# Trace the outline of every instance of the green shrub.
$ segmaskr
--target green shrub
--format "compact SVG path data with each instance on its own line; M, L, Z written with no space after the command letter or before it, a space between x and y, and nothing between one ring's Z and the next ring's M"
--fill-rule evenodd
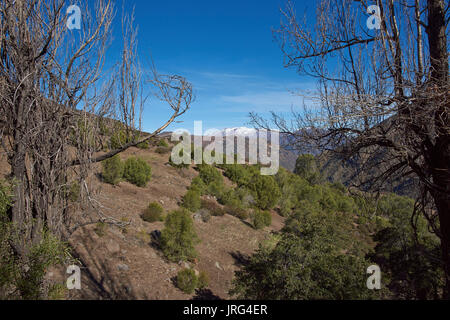
M202 180L203 180L206 185L208 185L214 182L221 184L223 184L223 177L219 170L211 165L203 164L199 165L198 164L199 176Z
M247 210L244 209L240 207L230 206L225 206L225 210L227 214L234 216L242 220L246 220L249 216Z
M360 232L353 222L353 216L348 214L330 213L321 210L320 205L304 200L299 208L286 219L286 225L280 233L276 245L269 247L261 246L257 251L241 269L235 273L232 289L230 293L238 298L255 299L358 299L376 298L384 290L376 291L367 290L365 269L374 262L365 259L369 248L356 234Z
M183 196L182 201L182 207L186 208L192 212L199 210L201 206L201 202L200 195L197 190L188 190L188 192Z
M163 147L168 148L169 146L166 140L167 139L161 139L160 141L159 139L157 146L159 147Z
M248 186L250 182L252 175L251 169L248 169L248 167L240 164L231 164L229 165L225 165L225 168L224 175L234 182L239 186Z
M160 204L156 202L151 202L144 212L141 217L144 221L149 222L162 221L162 215L164 211L164 210Z
M109 183L115 185L120 181L123 175L124 171L124 167L123 163L120 158L119 155L116 155L112 157L103 161L102 164L102 177L104 182Z
M202 271L201 270L198 277L198 281L197 286L199 289L203 289L207 287L209 283L209 278L206 272Z
M191 269L186 268L184 269L179 271L176 278L176 284L179 289L188 294L192 294L197 287L198 283L198 279L196 275L195 276L195 271Z
M241 201L236 195L234 191L235 190L230 189L226 191L219 197L219 202L224 205L232 207L242 207L242 203Z
M124 171L123 175L125 179L129 182L134 184L140 187L145 187L150 180L151 176L151 169L150 165L148 165L146 161L141 158L130 157L126 160L124 166Z
M254 175L249 186L249 189L252 190L256 198L256 205L261 209L265 210L273 208L277 203L281 196L281 192L278 185L273 177L271 176Z
M216 181L212 181L206 188L206 189L205 193L209 195L215 196L218 199L220 199L225 191L225 186L223 182Z
M0 181L0 223L2 222L4 217L5 217L8 210L11 206L12 202L12 191L10 185L5 182L1 180Z
M137 148L142 149L149 149L150 145L147 139L146 141L144 141L136 145Z
M252 221L254 228L258 230L271 225L272 219L270 212L268 211L255 210L252 215Z
M67 294L68 288L67 290L66 284L57 283L52 285L51 285L49 289L48 290L48 300L65 300Z
M210 200L202 199L201 202L201 208L203 208L207 210L211 213L212 216L222 216L226 213L224 209L218 204L214 200Z
M94 230L94 231L99 237L103 237L106 233L106 230L107 224L103 222L98 222L95 227Z
M308 154L302 154L297 158L295 166L294 173L298 175L306 180L311 184L315 184L320 183L322 179L318 166L316 159L314 155Z
M189 188L190 190L194 190L196 191L201 195L205 194L207 186L206 185L201 178L197 176L193 179Z
M75 181L71 183L68 194L68 197L71 202L77 202L80 196L81 188L79 182Z
M67 243L61 241L43 228L39 233L41 235L39 242L29 246L27 253L23 256L16 254L12 245L18 241L22 242L20 231L14 223L10 222L6 215L12 204L12 190L10 185L0 179L0 300L11 300L20 299L33 300L53 298L55 285L44 280L46 272L50 267L60 265L63 263L73 263Z
M183 260L191 260L196 257L195 244L199 241L193 226L193 221L188 211L184 209L179 209L168 214L165 220L165 227L161 233L161 248L164 254L169 261L176 262Z
M115 130L114 134L111 136L110 141L110 147L112 150L120 148L128 142L128 138L125 130L121 129L117 129L119 130Z
M17 241L18 229L11 223L0 222L0 299L15 299L32 300L47 299L52 297L52 284L45 280L45 276L48 269L54 266L61 265L66 262L73 263L68 245L58 239L49 232L45 230L40 231L41 238L39 242L28 247L27 253L23 256L14 254L11 244Z
M242 188L237 188L239 189L230 189L226 191L225 190L219 198L220 203L224 205L232 206L237 207L244 207L249 208L255 204L254 198L246 189Z

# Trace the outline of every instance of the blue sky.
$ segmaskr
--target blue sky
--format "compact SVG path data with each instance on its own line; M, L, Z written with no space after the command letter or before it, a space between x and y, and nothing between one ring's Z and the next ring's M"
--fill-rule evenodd
M168 130L180 128L192 129L195 120L202 120L204 128L223 128L248 125L248 112L255 111L264 114L271 110L288 113L292 105L299 107L303 104L300 98L291 94L289 90L307 90L316 88L314 83L311 79L299 77L295 71L283 68L283 57L277 43L273 42L272 29L279 26L281 16L279 10L285 6L285 0L229 0L225 1L181 0L156 1L140 0L126 0L125 4L128 11L135 7L135 21L139 28L138 40L140 59L144 66L148 65L150 53L160 73L176 73L183 76L193 84L196 95L196 99L187 113L180 118L184 122L171 125ZM151 98L145 107L143 123L143 130L150 131L155 129L167 118L170 109ZM121 1L117 1L117 13L114 27L116 36L108 54L112 57L119 51L120 41L119 35L120 29ZM307 7L304 1L297 1L296 8L300 15ZM314 11L314 1L308 1L308 10Z

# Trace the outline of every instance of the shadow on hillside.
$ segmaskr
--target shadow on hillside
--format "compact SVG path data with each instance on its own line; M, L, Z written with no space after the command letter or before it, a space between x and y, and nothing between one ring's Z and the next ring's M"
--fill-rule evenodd
M222 299L218 296L214 295L212 291L209 289L198 289L197 288L195 296L190 300L220 300Z
M241 267L249 264L250 260L250 258L248 255L244 254L239 251L234 251L236 252L230 252L231 257L233 258L236 266Z
M245 225L251 228L252 229L254 229L253 223L252 225L250 222L240 219L241 222Z
M109 265L105 260L105 256L100 254L94 255L94 250L84 250L86 254L82 255L74 249L73 256L81 262L82 266L81 270L82 278L82 288L79 292L81 299L88 299L125 300L147 299L145 297L138 297L135 292L133 292L132 286L125 271L121 271L119 276L113 274L112 270L113 266ZM91 237L88 231L85 231L83 238L83 243L94 243L95 240Z

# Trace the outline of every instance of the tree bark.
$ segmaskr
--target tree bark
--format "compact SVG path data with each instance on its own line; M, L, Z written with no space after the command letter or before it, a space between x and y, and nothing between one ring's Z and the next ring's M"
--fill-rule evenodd
M444 299L450 299L450 136L447 136L439 138L436 143L432 158L433 178L433 183L439 186L444 190L433 190L431 191L439 217L441 238L441 246L443 266L445 274L445 284L443 296Z
M438 186L441 190L431 190L439 217L441 237L441 246L445 277L444 299L450 299L450 134L447 132L450 127L450 118L448 114L449 108L444 92L444 101L433 101L439 106L435 114L434 124L437 136L432 151L431 163L433 183ZM428 0L428 27L427 29L430 54L430 67L431 75L429 80L430 90L446 90L449 79L449 70L446 31L445 4L443 0Z

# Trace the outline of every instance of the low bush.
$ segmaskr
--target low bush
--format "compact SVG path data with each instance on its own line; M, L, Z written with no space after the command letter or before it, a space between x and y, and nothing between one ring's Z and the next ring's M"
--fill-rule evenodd
M278 185L273 177L271 176L254 175L249 186L249 188L253 193L256 199L256 205L261 209L265 210L273 208L277 203L281 196L281 192Z
M144 221L149 222L162 221L162 215L164 211L164 210L160 204L156 202L151 202L144 212L141 217Z
M201 208L203 208L207 210L211 213L212 216L222 216L226 213L224 209L218 204L214 200L210 200L202 199L201 202Z
M226 165L225 168L224 175L234 182L240 186L247 186L249 185L252 174L251 170L246 167L246 166L238 164L229 164L231 165Z
M199 210L201 206L201 202L200 195L197 190L188 190L188 192L183 196L182 201L182 207L186 208L192 212Z
M176 283L177 287L185 293L190 294L192 294L197 287L198 281L198 279L196 275L194 270L186 268L187 269L180 270L177 275L176 279Z
M205 194L207 186L206 185L201 178L197 176L193 179L189 188L190 190L194 190L196 191L201 195Z
M223 192L219 199L220 203L231 207L242 207L242 202L237 193L232 189L226 190L228 191Z
M223 194L226 190L224 183L219 181L214 181L208 185L205 192L206 194L214 196L218 199L220 199L223 195Z
M198 281L197 286L199 289L203 289L207 287L209 283L209 278L206 272L202 271L201 270L198 277Z
M147 139L146 141L144 141L136 145L137 148L142 149L149 149L150 145Z
M165 219L165 227L162 231L160 244L163 252L167 259L172 262L177 262L181 260L191 260L196 257L195 244L199 241L193 226L193 221L188 211L183 209L170 212Z
M225 206L225 210L227 214L234 216L242 220L246 220L249 216L247 210L244 209L239 207L229 206Z
M221 184L223 184L223 177L220 171L216 168L211 165L203 164L202 164L198 166L199 173L199 177L204 181L206 185L210 185L210 184L215 182Z
M169 146L166 140L167 139L161 139L160 141L159 139L157 146L159 147L163 147L168 148Z
M269 211L255 210L252 215L252 221L254 228L258 230L271 225L272 219L271 215Z
M124 166L123 176L127 181L136 185L140 187L145 187L150 180L151 176L151 169L150 165L148 165L146 161L141 158L130 157L126 160Z
M102 177L104 182L109 183L115 185L119 182L123 175L124 171L124 167L123 163L120 158L119 155L116 155L112 157L103 161L102 164Z
M194 214L194 218L199 218L205 223L207 223L211 218L211 214L209 210L205 209L201 209Z

